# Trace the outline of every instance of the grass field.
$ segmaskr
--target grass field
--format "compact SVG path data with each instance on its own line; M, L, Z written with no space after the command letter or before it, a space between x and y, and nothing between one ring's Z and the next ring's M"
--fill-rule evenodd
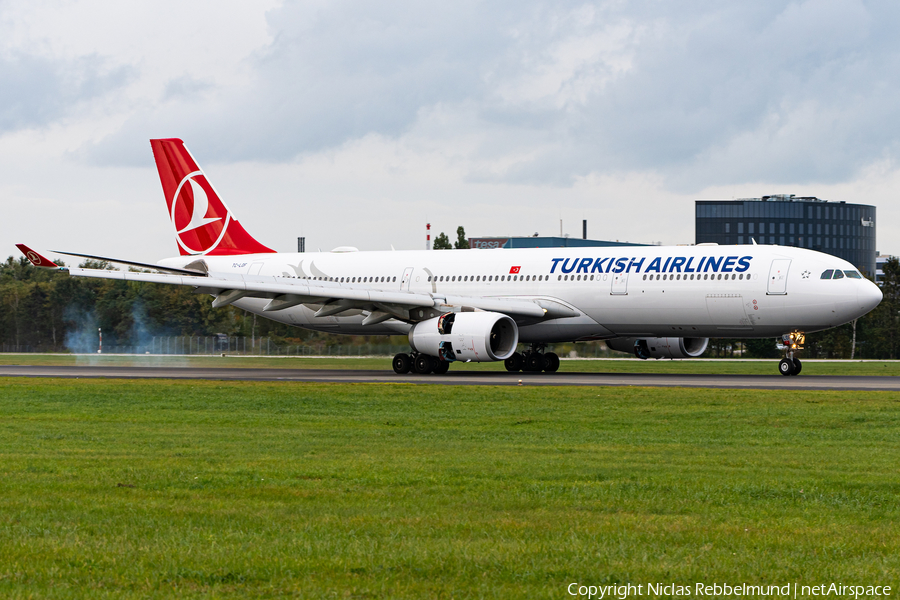
M73 365L251 368L308 369L361 369L390 371L391 366L389 357L359 358L335 358L225 356L88 355L54 354L0 354L0 365ZM718 374L753 374L770 375L777 374L777 359L759 360L645 360L563 359L560 368L562 372L647 373ZM900 361L860 361L852 362L803 359L803 375L820 375L900 376ZM503 362L491 363L456 363L450 368L455 371L504 371Z
M505 388L433 386L19 379L0 379L0 598L302 597L307 598L565 598L568 583L720 582L893 585L900 585L900 399L896 394L628 388Z

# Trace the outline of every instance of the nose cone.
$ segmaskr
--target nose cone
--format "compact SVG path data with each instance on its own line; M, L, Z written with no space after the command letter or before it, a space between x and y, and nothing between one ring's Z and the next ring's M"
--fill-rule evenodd
M866 314L875 308L881 301L883 297L882 292L878 286L872 282L866 280L858 289L858 301L862 314Z

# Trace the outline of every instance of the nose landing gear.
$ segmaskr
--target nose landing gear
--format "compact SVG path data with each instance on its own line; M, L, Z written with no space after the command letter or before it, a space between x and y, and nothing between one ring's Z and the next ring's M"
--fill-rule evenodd
M788 334L783 334L782 339L785 353L785 357L779 363L779 372L785 376L794 376L799 374L802 369L802 363L794 354L803 349L803 345L805 341L805 335L801 332L795 331Z

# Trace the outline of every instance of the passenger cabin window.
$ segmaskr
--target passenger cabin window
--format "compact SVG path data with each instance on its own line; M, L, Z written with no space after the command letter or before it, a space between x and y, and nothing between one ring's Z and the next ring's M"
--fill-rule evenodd
M821 279L831 279L834 271L835 270L829 269L823 272L820 278Z

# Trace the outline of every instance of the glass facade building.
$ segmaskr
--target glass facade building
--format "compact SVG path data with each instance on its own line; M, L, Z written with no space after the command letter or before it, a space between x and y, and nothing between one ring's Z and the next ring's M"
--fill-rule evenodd
M771 244L806 248L837 256L848 261L871 277L876 272L876 210L874 206L821 200L814 197L797 197L793 195L775 195L756 198L729 200L695 201L695 243L742 244Z

